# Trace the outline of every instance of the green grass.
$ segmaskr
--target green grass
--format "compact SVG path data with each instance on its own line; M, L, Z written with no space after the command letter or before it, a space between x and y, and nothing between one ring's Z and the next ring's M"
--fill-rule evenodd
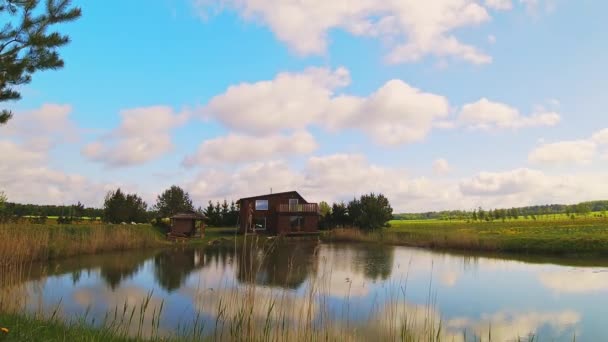
M390 227L379 231L366 234L349 230L334 230L325 237L337 241L364 241L429 248L532 254L581 254L608 255L608 219L590 216L573 219L564 217L547 219L527 220L523 219L515 220L484 222L449 221L437 220L407 221L390 221Z
M97 341L101 342L106 341L110 342L137 341L136 339L129 338L115 334L111 331L100 329L95 329L79 322L66 323L53 319L42 319L31 317L26 315L4 314L0 314L0 326L9 329L9 333L0 332L0 341L77 341Z

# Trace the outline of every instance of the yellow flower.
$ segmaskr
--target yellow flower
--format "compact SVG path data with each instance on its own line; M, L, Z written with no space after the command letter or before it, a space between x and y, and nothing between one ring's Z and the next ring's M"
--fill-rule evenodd
M2 331L2 332L7 334L9 333L9 329L7 328L2 327L1 329L0 327L0 331Z

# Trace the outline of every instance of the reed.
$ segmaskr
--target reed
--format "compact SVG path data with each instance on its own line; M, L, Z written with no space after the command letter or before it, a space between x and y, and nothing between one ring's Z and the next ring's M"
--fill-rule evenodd
M109 251L116 251L157 246L167 244L162 235L153 227L149 225L58 225L51 226L22 224L0 224L0 273L6 274L19 272L8 272L8 268L25 267L32 262L86 254L91 254Z

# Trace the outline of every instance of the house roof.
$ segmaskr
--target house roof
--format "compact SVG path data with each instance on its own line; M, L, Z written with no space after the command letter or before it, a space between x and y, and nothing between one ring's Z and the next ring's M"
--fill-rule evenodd
M289 194L295 194L300 198L303 200L305 199L296 191L287 191L285 192L281 192L269 194L261 195L246 197L240 199L235 203L240 203L241 201L246 200L254 199L262 197L268 197L279 196Z
M186 212L178 213L172 216L171 219L188 219L201 220L206 218L205 216L200 214L193 211L190 211Z

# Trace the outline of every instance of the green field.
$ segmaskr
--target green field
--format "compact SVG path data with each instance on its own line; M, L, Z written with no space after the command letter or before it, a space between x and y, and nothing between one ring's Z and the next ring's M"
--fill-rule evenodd
M530 254L585 254L608 255L608 218L591 215L584 217L569 218L565 215L551 215L535 219L524 219L500 221L481 222L434 220L395 220L390 222L390 227L377 232L365 233L349 230L334 230L329 235L329 239L336 241L363 241L430 248L463 250L470 251L482 251Z

